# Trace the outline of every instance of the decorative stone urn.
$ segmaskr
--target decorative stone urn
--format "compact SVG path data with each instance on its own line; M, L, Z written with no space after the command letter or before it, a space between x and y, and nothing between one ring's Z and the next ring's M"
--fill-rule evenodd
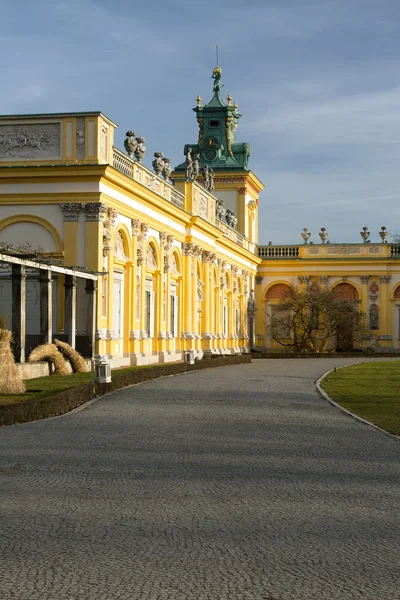
M168 180L172 172L172 168L170 164L171 160L170 158L165 157L161 160L163 160L163 163L162 174L165 180Z
M383 226L382 226L380 231L379 232L380 238L381 236L382 243L387 243L387 239L388 235L387 228Z
M366 242L367 244L368 239L370 235L370 232L368 231L368 227L363 227L363 230L360 234L365 244Z
M154 160L152 161L152 165L155 172L157 176L161 176L164 167L163 154L163 153L158 151L154 153Z
M141 137L137 137L136 139L137 143L137 147L135 150L134 154L138 162L141 163L146 153L146 149L144 145L145 141L145 138Z
M308 231L308 228L304 228L302 234L301 232L301 237L302 237L305 244L307 244L309 239L311 235L311 232Z
M223 200L217 198L216 207L216 215L217 219L222 220L224 218L226 211L225 207L224 202Z
M136 135L134 131L130 130L126 132L126 136L127 136L124 142L124 146L128 155L129 155L132 159L134 155L138 145L137 139L136 141L135 136Z
M319 235L321 239L322 244L325 244L327 239L328 239L329 234L328 233L326 230L326 228L322 227L320 232Z

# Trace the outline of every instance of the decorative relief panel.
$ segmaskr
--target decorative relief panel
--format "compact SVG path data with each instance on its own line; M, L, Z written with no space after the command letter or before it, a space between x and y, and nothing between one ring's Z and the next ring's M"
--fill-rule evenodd
M360 254L361 252L361 248L356 246L328 246L327 250L327 254L346 254L344 255L353 254Z
M60 158L61 156L61 123L39 123L37 124L0 125L0 160L21 160L25 159L29 160L38 159L42 160Z
M369 252L369 254L379 254L380 252L379 246L369 246L368 250Z
M316 255L320 254L320 248L318 247L309 247L308 250L309 255Z

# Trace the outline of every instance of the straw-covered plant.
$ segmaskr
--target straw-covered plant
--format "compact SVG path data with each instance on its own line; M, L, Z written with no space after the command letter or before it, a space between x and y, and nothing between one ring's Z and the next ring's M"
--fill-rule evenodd
M52 363L54 369L52 375L66 375L70 374L65 362L64 358L60 352L55 344L50 343L46 343L38 346L32 351L28 359L29 362L34 362L47 361Z
M57 347L60 353L70 362L73 372L83 373L87 372L87 369L85 361L81 355L81 354L76 351L72 346L65 342L61 341L57 339L54 339L54 343Z
M11 347L12 334L9 330L5 329L7 322L7 317L1 317L0 320L0 394L19 394L25 392L25 385L20 376L18 369L16 365Z

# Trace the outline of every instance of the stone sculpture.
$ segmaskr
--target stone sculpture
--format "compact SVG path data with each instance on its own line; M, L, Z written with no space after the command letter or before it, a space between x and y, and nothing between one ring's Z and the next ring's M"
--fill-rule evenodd
M171 160L170 158L165 157L161 160L163 160L163 163L162 174L165 180L168 180L172 172L172 168L170 164Z
M198 150L197 149L194 153L193 157L192 170L192 176L193 180L196 180L199 174L200 170L200 163L199 165L200 154Z
M214 180L213 169L205 165L203 168L204 184L204 188L210 192L214 192Z
M328 233L326 230L326 228L322 227L320 232L319 235L321 239L322 244L325 244L329 234Z
M138 144L137 140L135 138L136 133L130 130L126 132L126 136L127 136L124 142L124 146L126 150L126 151L131 158L133 158L134 154Z
M379 308L377 304L371 304L369 311L369 329L372 330L379 330Z
M365 244L366 243L370 235L370 232L368 231L368 227L363 227L363 229L360 233L361 236Z
M141 163L146 153L146 149L144 145L145 141L145 138L141 137L136 137L137 145L134 154L138 162Z
M301 236L303 239L305 244L307 244L309 239L311 235L311 232L308 231L308 228L304 228L302 234L301 232Z
M152 165L155 172L157 176L161 176L162 172L163 172L164 164L163 156L164 156L162 152L158 151L154 153L154 160L152 161Z
M226 212L225 205L223 200L217 198L216 205L216 215L217 219L222 220L223 220L224 217Z
M226 212L226 217L225 217L227 224L234 229L237 223L237 217L233 210L228 209Z
M191 180L193 179L193 166L192 153L192 149L189 147L186 154L185 167L185 175L186 179Z
M379 232L380 238L381 236L382 243L387 243L387 239L388 235L387 228L383 226L382 226L380 231Z

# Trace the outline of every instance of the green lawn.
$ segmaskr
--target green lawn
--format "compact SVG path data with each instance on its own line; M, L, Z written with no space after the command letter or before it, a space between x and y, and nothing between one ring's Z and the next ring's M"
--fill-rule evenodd
M0 406L14 404L52 395L69 388L78 386L86 383L90 383L91 379L91 373L75 373L67 376L49 376L25 380L26 387L26 391L24 394L12 395L0 395Z
M76 373L65 376L49 376L25 380L26 388L25 394L11 395L0 395L0 406L15 404L28 401L32 399L37 399L46 396L50 396L67 389L91 382L91 372L87 373ZM152 365L127 367L113 370L113 373L120 373L166 365L150 364ZM176 363L167 363L171 365Z
M340 369L330 374L320 383L323 390L335 401L342 406L361 417L396 435L400 435L400 360L399 361L385 362L364 363Z

